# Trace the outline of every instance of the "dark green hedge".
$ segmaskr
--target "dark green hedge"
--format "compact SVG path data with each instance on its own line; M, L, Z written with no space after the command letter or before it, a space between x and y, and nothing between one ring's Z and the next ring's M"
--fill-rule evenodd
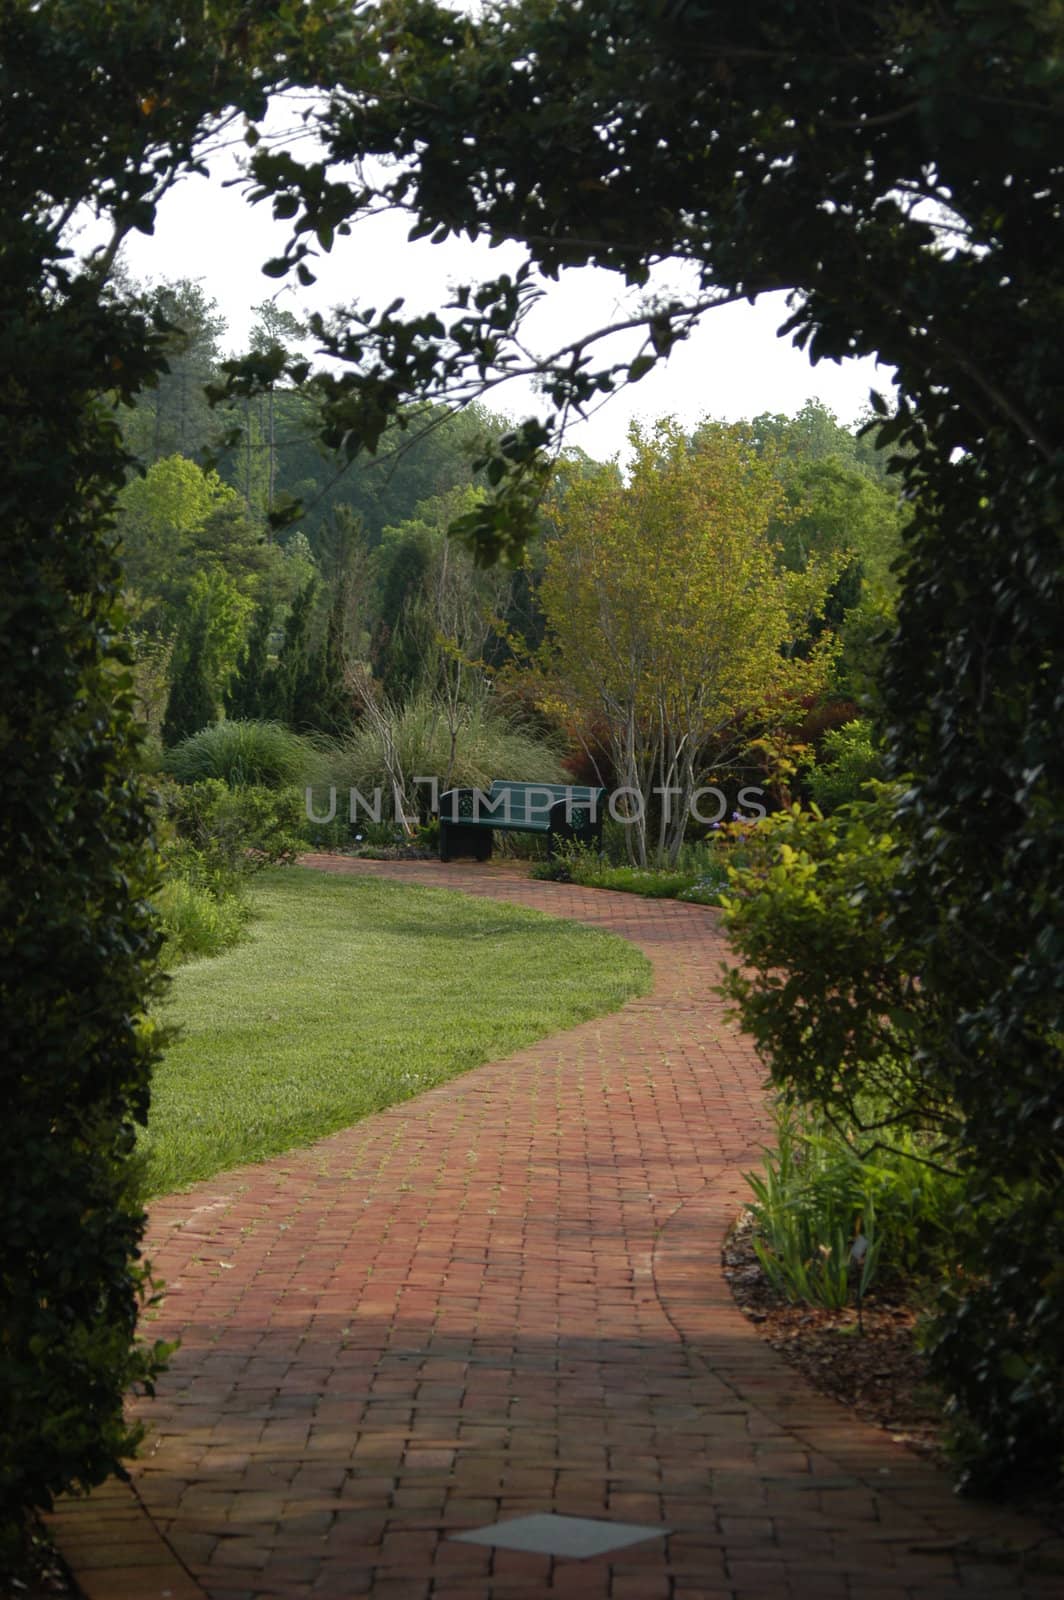
M0 1134L0 1567L13 1560L27 1512L68 1488L94 1484L113 1472L137 1440L122 1414L129 1386L150 1381L163 1352L134 1342L138 1313L150 1288L140 1251L144 1220L130 1177L135 1128L146 1116L154 1046L143 1019L156 977L159 938L146 899L154 873L150 806L137 778L130 677L118 641L120 572L109 530L115 495L129 468L115 424L115 404L151 381L162 363L160 331L108 284L121 239L133 228L151 228L155 199L177 173L192 166L205 122L227 105L258 115L284 47L276 40L259 51L241 0L176 0L169 6L96 0L0 0L0 678L0 1047L4 1092ZM79 265L67 247L68 225L87 205L109 226L110 240ZM298 10L268 7L260 29L294 26Z
M0 1521L17 1530L23 1506L47 1504L56 1489L102 1479L134 1441L122 1418L123 1395L133 1381L149 1379L156 1358L131 1343L146 1280L138 1254L143 1218L125 1175L136 1122L146 1115L151 1059L150 1040L139 1024L154 968L157 939L144 898L152 870L148 804L133 773L130 680L115 652L117 567L105 532L107 511L124 466L111 415L75 378L96 374L108 320L74 293L63 307L10 280L0 292L0 366L22 378L7 387L2 419L5 478L0 508L5 578L0 594L0 642L4 695L0 724L2 880L0 887L0 1050L7 1094L0 1126L2 1335L0 1339Z

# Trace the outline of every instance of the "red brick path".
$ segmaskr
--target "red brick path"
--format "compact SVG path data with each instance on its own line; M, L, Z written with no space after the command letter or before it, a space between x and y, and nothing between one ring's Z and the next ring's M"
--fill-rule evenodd
M90 1600L356 1600L507 1600L548 1594L590 1600L678 1600L1060 1594L1061 1579L999 1557L1040 1537L1036 1525L956 1503L945 1477L802 1384L734 1309L719 1269L720 1242L745 1190L740 1175L767 1133L759 1064L710 991L725 951L714 911L522 879L504 865L395 866L311 856L320 870L404 878L516 902L609 929L634 941L655 963L654 993L287 1156L229 1173L152 1205L149 1253L169 1289L156 1331L183 1341L155 1400L141 1407L153 1433L130 1490L116 1484L56 1515L58 1538ZM673 1530L667 1537L587 1561L565 1561L450 1542L449 1533L539 1511L658 1524Z

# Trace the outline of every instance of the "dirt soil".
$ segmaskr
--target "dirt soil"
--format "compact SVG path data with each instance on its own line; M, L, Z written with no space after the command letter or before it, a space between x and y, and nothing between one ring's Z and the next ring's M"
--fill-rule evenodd
M942 1460L943 1401L928 1379L925 1363L914 1342L916 1313L899 1288L874 1287L865 1300L859 1329L856 1309L829 1311L790 1303L778 1295L764 1275L753 1246L753 1220L745 1211L724 1244L723 1267L736 1301L764 1339L816 1387L924 1456Z

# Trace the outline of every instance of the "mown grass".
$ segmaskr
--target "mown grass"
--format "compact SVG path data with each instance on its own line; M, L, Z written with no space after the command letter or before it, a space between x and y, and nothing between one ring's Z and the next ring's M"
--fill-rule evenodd
M159 1020L183 1030L156 1070L149 1126L141 1141L146 1193L164 1192L234 1165L259 1161L320 1137L545 1035L616 1008L650 986L650 964L633 946L614 936L523 909L413 885L330 878L301 868L263 873L253 891L256 918L244 943L211 960L193 962L177 970Z

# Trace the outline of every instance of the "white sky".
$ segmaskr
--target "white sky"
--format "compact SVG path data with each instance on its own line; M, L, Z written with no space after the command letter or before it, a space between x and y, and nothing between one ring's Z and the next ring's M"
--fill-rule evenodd
M132 235L124 253L129 269L137 279L198 279L227 322L229 347L244 349L255 305L270 297L295 314L355 301L383 306L402 293L418 310L446 300L448 285L480 270L487 276L515 267L522 259L516 248L495 250L456 241L440 246L406 240L408 222L394 214L364 221L313 266L319 281L310 289L283 287L261 273L263 261L282 252L289 224L273 222L268 205L250 207L236 187L226 185L237 170L233 154L224 152L212 160L212 178L188 178L162 201L154 236ZM775 333L787 313L785 296L777 294L746 304L716 309L660 369L610 399L591 419L573 426L568 439L600 459L622 450L630 418L652 419L669 413L692 425L705 415L732 421L767 411L793 413L810 397L817 397L846 424L867 409L869 389L890 390L890 371L869 359L812 366L805 355ZM527 323L538 346L553 348L633 306L620 279L597 268L565 273ZM491 407L518 417L548 409L522 380L517 380L489 396Z

